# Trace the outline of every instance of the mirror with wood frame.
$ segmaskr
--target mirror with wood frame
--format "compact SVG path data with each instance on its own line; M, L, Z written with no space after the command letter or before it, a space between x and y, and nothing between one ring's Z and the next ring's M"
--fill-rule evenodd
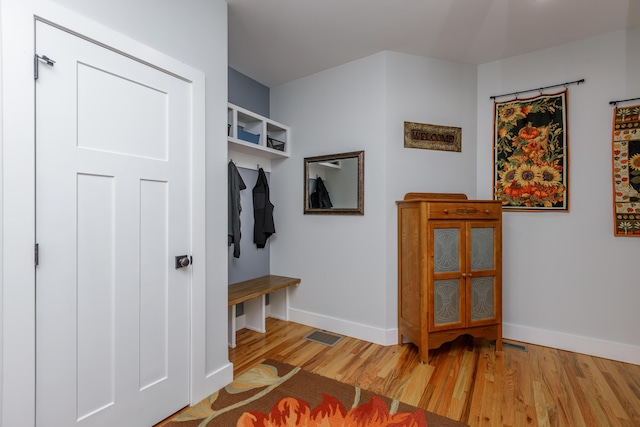
M344 153L304 158L304 214L317 214L364 215L364 150Z

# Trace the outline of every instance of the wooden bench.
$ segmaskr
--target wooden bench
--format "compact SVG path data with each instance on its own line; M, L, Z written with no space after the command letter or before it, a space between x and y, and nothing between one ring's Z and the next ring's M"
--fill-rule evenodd
M228 285L228 312L229 320L228 325L229 329L228 333L229 347L234 348L236 344L236 332L238 328L236 317L236 305L243 302L245 319L244 327L262 333L266 332L267 307L265 305L267 293L269 296L269 311L268 316L288 321L289 316L288 287L297 286L302 279L283 276L271 275L256 278Z

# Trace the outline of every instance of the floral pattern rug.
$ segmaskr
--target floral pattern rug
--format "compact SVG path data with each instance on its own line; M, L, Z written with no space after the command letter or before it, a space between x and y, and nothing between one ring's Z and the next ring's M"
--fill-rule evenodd
M640 236L640 105L614 109L612 148L613 154L614 232L614 236Z
M200 402L168 423L166 427L258 427L294 427L298 426L319 427L465 427L462 423L369 392L277 361L267 360L239 377L231 384Z
M538 211L543 210L568 211L568 146L566 90L559 93L495 103L494 134L494 199L502 201L504 210Z

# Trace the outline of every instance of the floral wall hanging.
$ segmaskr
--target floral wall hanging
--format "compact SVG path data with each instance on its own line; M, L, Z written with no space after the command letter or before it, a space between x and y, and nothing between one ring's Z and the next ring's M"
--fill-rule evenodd
M569 211L568 189L568 161L567 90L558 93L494 103L494 199L502 201L504 210L525 211Z
M633 236L640 237L640 105L614 109L612 148L613 154L614 232L614 236Z

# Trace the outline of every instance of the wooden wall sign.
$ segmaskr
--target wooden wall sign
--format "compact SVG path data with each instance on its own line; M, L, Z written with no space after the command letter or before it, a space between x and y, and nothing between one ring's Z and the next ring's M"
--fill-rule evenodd
M448 151L461 152L461 137L462 129L458 127L452 127L418 123L408 122L404 122L404 147Z

